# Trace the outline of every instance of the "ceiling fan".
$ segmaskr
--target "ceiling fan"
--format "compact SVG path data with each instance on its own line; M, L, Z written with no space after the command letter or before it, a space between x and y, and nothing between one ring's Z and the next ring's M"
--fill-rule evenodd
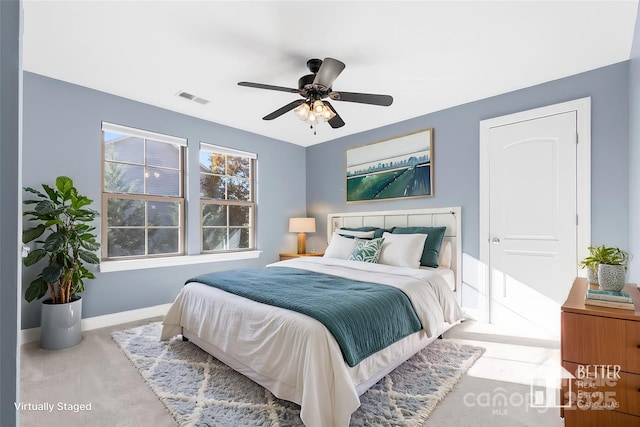
M317 59L311 59L307 61L307 66L312 74L302 76L299 80L297 89L251 82L239 82L238 85L255 88L273 90L299 94L304 99L298 99L282 107L263 117L263 120L272 120L293 109L299 118L309 123L315 132L315 124L327 121L332 128L341 128L345 123L330 103L323 99L328 98L334 101L341 101L383 106L390 106L394 99L388 95L335 91L331 89L335 80L345 68L345 63L329 57L323 60Z

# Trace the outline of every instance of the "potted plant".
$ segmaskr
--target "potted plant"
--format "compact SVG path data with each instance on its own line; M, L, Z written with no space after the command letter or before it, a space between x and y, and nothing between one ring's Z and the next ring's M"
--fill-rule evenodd
M89 224L100 214L87 206L93 202L85 196L79 195L73 181L65 176L58 176L55 182L55 188L45 184L42 185L44 193L29 187L23 189L28 192L36 195L37 199L25 200L24 205L35 205L32 210L27 210L22 214L36 225L23 231L23 243L34 241L38 246L23 261L25 266L32 266L45 259L45 265L35 279L30 283L25 292L25 299L29 302L48 296L41 304L41 347L51 349L65 348L79 343L82 339L81 328L81 298L78 294L84 290L84 280L95 278L94 274L86 268L84 263L99 264L100 260L94 252L100 248L94 233L95 227Z
M627 259L630 254L616 247L606 247L604 244L596 247L589 247L589 256L580 262L580 266L588 269L589 283L598 283L601 289L612 291L621 291L624 286Z
M606 260L609 256L609 252L615 248L608 248L603 245L598 246L592 246L588 248L589 255L580 262L579 267L587 269L587 274L588 280L590 284L598 284L598 267L602 260Z

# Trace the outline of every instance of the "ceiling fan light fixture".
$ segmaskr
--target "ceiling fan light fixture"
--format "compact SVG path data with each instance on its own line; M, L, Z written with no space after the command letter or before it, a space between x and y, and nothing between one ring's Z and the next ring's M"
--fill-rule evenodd
M309 101L304 103L295 108L294 111L300 119L312 125L319 123L327 122L337 115L320 100L316 100L312 103Z
M325 105L325 108L323 112L323 116L325 120L327 122L334 118L336 115L332 110Z
M304 121L306 122L310 112L310 108L308 104L308 103L305 102L294 109L294 111L299 118Z
M318 122L318 117L315 113L311 111L307 117L307 122L313 125L314 124Z
M321 115L324 111L327 108L321 100L315 100L313 104L313 111L315 115Z

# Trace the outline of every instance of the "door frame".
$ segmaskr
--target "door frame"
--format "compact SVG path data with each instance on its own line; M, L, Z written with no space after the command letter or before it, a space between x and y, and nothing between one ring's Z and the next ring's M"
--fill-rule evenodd
M484 284L484 289L479 290L485 295L484 313L477 313L484 321L491 321L490 314L491 291L490 280L490 251L489 220L490 216L489 183L489 155L490 129L497 127L572 111L577 111L577 157L576 161L577 205L577 255L579 260L587 256L591 238L591 97L584 97L579 99L480 121L479 158L479 179L480 183L479 196L479 245L480 261L484 269L484 278L480 277L480 283ZM577 264L576 271L580 274Z

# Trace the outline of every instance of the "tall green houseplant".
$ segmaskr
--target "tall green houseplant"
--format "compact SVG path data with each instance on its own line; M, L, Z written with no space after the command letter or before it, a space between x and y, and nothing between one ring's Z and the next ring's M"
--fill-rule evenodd
M100 246L94 233L95 227L90 225L99 214L94 210L87 207L93 200L79 194L72 180L65 176L58 176L55 182L55 188L42 183L43 192L25 186L24 190L37 196L38 198L24 201L24 205L34 205L32 210L26 211L22 214L37 225L23 231L23 243L34 241L40 246L30 252L23 262L25 266L32 266L44 258L48 261L40 273L29 285L25 293L25 299L29 302L42 298L48 293L51 304L63 304L72 301L76 294L84 291L84 279L92 279L96 276L85 267L84 263L99 264L100 258L94 253Z

